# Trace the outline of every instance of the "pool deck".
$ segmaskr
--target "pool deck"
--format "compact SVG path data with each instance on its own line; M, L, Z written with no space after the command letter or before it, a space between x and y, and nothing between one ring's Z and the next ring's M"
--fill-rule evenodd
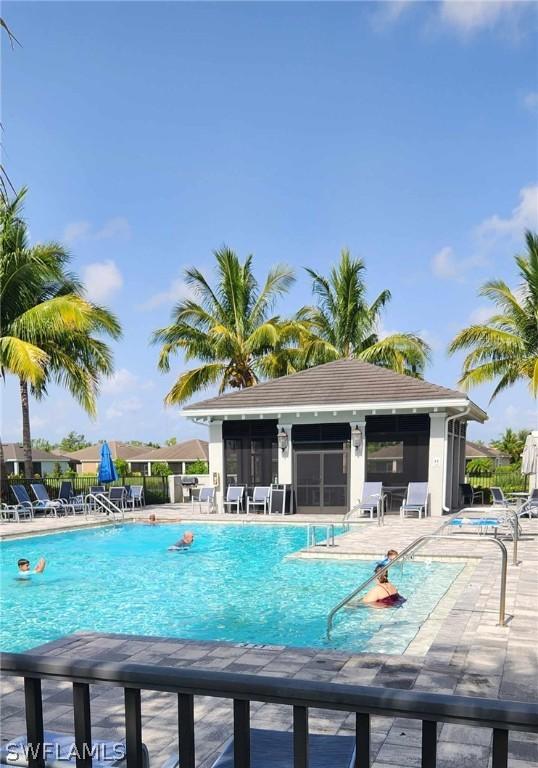
M500 578L499 551L476 534L426 544L419 556L464 561L465 568L403 655L361 654L270 646L200 642L135 636L81 633L41 646L40 652L56 656L148 663L306 679L528 701L538 699L538 521L523 519L524 536L519 543L519 565L512 565L512 543L506 541L509 557L507 592L507 626L497 627ZM400 550L419 536L434 531L442 521L437 518L422 520L387 517L385 525L367 524L337 539L335 548L318 547L298 557L378 557L389 548ZM420 765L420 721L372 718L372 768L411 768ZM489 768L491 731L454 725L442 725L438 753L438 768ZM175 697L161 693L143 693L143 737L149 748L152 768L158 767L169 753L177 750L175 743L177 729ZM232 702L198 697L195 710L198 767L209 768L232 729ZM120 689L96 686L91 700L95 736L122 735L123 705ZM239 524L323 522L321 517L301 516L284 517L193 515L187 504L153 509L162 522L235 522ZM72 731L71 689L66 684L44 683L44 713L46 727ZM7 677L3 682L1 728L4 741L24 732L22 681ZM510 739L510 768L538 767L538 735L513 733ZM292 712L284 706L253 704L252 726L290 730ZM309 725L313 732L352 733L353 718L342 713L313 710ZM0 525L0 535L32 535L73 526L73 518ZM76 518L77 526L97 523Z

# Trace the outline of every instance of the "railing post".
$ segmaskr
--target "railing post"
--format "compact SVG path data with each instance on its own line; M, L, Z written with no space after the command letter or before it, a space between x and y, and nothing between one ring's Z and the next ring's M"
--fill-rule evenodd
M436 768L437 744L437 722L425 720L422 723L422 735L421 758L421 768Z
M38 678L24 678L25 708L28 751L28 764L29 768L44 768L44 743L42 701L41 680Z
M234 717L234 768L250 768L250 702L247 700L239 700L235 699L233 703Z
M181 768L195 768L195 752L194 729L194 697L189 694L178 694L178 718L179 748L180 762Z
M89 684L73 682L73 689L74 722L75 744L77 752L76 757L76 768L91 768L92 764L92 757L91 750L92 746L91 731L90 698Z
M141 693L139 689L129 688L125 688L125 710L126 732L126 754L127 768L143 768L142 730L141 715Z
M354 768L370 768L370 714L356 713L356 724L355 747L356 755Z
M308 748L308 708L301 706L293 706L293 742L294 768L308 768L309 759Z
M492 767L493 768L507 768L508 764L508 730L495 728L493 731Z

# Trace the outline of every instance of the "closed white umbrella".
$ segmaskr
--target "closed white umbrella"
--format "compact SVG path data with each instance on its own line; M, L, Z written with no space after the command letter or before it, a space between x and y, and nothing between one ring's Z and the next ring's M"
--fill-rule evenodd
M521 470L522 474L527 475L537 474L538 464L538 450L537 439L535 435L528 434L522 456L522 463Z

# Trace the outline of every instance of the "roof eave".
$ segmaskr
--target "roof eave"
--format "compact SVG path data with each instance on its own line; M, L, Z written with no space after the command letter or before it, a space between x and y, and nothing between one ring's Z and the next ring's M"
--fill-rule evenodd
M488 419L486 412L466 397L456 398L438 398L427 400L391 401L314 405L299 405L287 404L283 406L257 406L233 408L229 407L215 408L193 408L185 409L180 412L181 416L192 419L219 417L235 417L242 418L249 415L279 415L285 413L320 413L337 412L368 413L388 410L397 411L401 410L408 411L418 410L441 411L447 408L469 409L469 417L482 423Z

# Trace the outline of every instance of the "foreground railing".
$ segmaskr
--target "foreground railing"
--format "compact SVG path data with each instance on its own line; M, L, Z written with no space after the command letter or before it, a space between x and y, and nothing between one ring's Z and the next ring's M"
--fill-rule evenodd
M181 669L169 667L81 660L75 661L20 654L3 654L0 659L1 673L24 678L27 735L30 748L29 768L43 768L43 712L41 679L73 682L74 733L77 750L77 768L91 768L91 758L83 745L91 745L90 685L115 685L124 688L127 768L143 768L141 690L163 691L177 694L179 756L181 768L195 768L194 695L233 699L234 767L250 768L250 702L254 701L292 706L294 768L309 768L308 734L308 708L317 708L356 713L356 753L355 768L370 768L370 720L372 715L417 719L422 720L422 768L436 768L438 722L446 722L493 729L491 768L507 768L509 730L538 732L538 704L406 691L394 689L324 683L221 672ZM177 742L173 738L169 751L176 752Z

